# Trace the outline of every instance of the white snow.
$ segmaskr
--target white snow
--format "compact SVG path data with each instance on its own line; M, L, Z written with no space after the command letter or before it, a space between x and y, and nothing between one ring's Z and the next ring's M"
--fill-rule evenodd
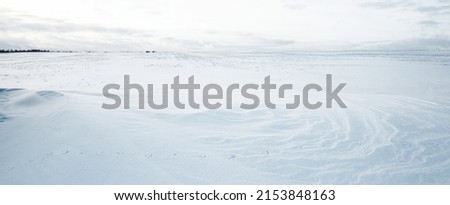
M161 52L155 54L137 53L20 53L0 55L0 155L0 184L450 184L450 51L390 51L342 51L340 52L256 53L176 53ZM177 74L184 83L192 74L199 84L216 83L226 85L233 83L262 83L265 76L270 75L276 83L291 83L298 88L309 83L324 83L326 73L333 74L333 81L348 83L341 95L348 109L339 108L310 110L301 107L295 110L261 108L253 110L232 109L204 110L181 110L172 108L164 110L130 109L103 110L100 104L111 101L102 95L102 87L109 83L123 84L123 75L130 75L132 82L144 84L170 84ZM237 104L245 99L237 99Z

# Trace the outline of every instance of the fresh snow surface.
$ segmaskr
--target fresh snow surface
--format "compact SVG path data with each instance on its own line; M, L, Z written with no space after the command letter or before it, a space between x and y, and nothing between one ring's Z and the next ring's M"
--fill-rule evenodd
M450 52L440 51L340 51L333 52L261 53L172 53L168 52L150 53L14 53L0 54L0 184L450 184ZM333 74L333 83L347 82L340 96L349 108L343 109L334 104L332 109L309 110L302 106L294 110L285 110L281 101L277 109L260 108L251 110L221 108L216 110L192 109L181 110L173 107L163 110L137 109L136 92L132 97L133 109L104 110L100 105L113 102L102 95L103 86L110 83L123 84L123 75L129 75L133 83L162 85L171 83L178 74L182 83L186 83L189 76L194 75L196 82L203 86L209 83L217 83L225 86L234 83L263 83L264 77L270 75L273 82L280 84L293 84L298 91L309 82L324 85L326 73ZM247 100L237 97L233 101L238 105Z

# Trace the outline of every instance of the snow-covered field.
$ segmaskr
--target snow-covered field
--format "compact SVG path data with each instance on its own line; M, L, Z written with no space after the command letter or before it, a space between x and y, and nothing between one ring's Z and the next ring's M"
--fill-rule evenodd
M257 54L243 53L22 53L0 55L0 184L450 184L450 52L421 52L344 51L338 52L262 53ZM103 86L110 83L123 84L123 75L130 75L132 82L144 84L170 84L177 74L184 83L191 74L201 84L214 83L228 85L232 83L261 83L268 74L277 84L290 83L301 86L310 83L324 84L326 73L333 74L333 82L347 82L341 96L348 109L339 108L310 110L303 107L294 110L261 108L252 110L232 109L205 110L181 109L152 110L126 109L104 110L100 104L112 102L101 94Z

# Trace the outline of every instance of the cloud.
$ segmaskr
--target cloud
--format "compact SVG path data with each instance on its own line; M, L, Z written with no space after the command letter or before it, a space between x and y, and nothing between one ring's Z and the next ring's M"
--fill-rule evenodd
M386 42L382 42L378 44L375 44L371 45L371 49L392 50L450 50L450 38L446 37L436 37L432 38L429 38L413 39L394 41Z
M450 4L447 0L431 1L425 3L422 1L418 3L418 2L406 0L393 1L387 0L382 0L378 1L375 1L360 3L360 6L363 7L379 9L396 9L412 11L433 15L450 14Z
M153 31L114 27L108 27L92 24L80 24L48 18L44 18L27 14L18 14L5 9L1 9L0 16L0 49L31 48L36 48L62 50L103 50L112 49L114 50L141 49L153 44L148 42L154 35Z
M295 10L302 10L306 8L307 6L305 4L301 3L287 3L283 5L285 6L283 7Z
M30 43L19 39L16 39L8 37L0 37L0 49L26 49L35 48L29 44Z
M415 4L410 1L377 1L373 2L368 2L360 3L360 6L365 7L380 9L388 9L405 8L409 8L415 5Z
M435 21L429 20L425 20L427 21L423 21L419 22L420 25L428 27L434 27L440 24L440 23Z
M143 31L132 29L119 28L105 27L98 25L90 24L78 24L67 22L62 20L58 20L47 18L43 18L35 16L27 15L20 15L10 16L2 12L0 15L0 31L11 32L59 32L63 33L78 32L94 32L116 34L145 33L145 35L152 35L147 31Z
M263 51L273 49L282 49L286 47L293 46L296 44L296 41L287 39L273 38L263 37L252 34L244 33L235 33L230 35L234 37L229 40L225 40L217 41L213 39L211 40L203 40L183 39L175 37L167 37L160 39L160 43L161 43L168 47L172 47L183 48L182 50L188 51L192 50L207 51L215 50L230 51ZM213 36L221 34L218 32L209 31L208 33L213 35Z
M434 15L449 14L450 14L450 5L441 5L437 6L421 6L416 8L415 10L419 12L426 13Z

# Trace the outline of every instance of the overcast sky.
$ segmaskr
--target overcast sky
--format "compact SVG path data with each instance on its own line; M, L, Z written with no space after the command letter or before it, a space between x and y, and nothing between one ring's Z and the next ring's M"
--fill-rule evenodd
M206 50L301 50L317 49L324 50L349 49L450 49L450 0L424 0L418 1L396 0L338 0L191 0L0 0L0 48L26 48L96 50Z

